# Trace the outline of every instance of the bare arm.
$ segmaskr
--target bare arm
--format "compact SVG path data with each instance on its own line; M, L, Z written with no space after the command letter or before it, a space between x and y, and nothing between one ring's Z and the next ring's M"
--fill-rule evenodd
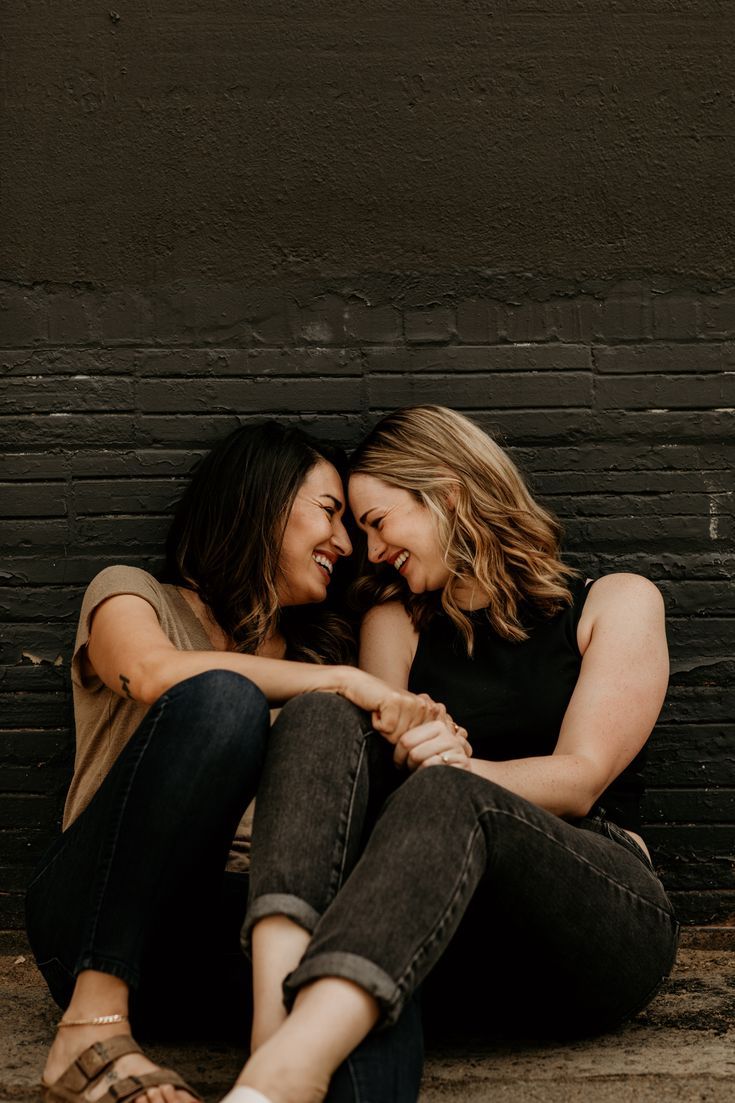
M278 705L304 692L315 691L337 692L373 714L373 721L378 730L400 733L425 719L427 705L414 695L392 689L379 680L349 666L324 666L225 651L181 651L174 647L161 628L154 609L145 599L134 595L117 595L102 602L95 611L86 656L86 673L94 672L113 692L150 705L172 686L197 674L216 669L230 670L250 678L261 690L272 705Z
M579 677L562 724L559 739L553 754L501 762L458 757L451 764L488 778L558 815L571 818L583 816L644 745L656 721L664 698L668 677L668 661L662 597L654 584L636 575L622 574L607 576L592 585L577 635L583 656ZM394 671L393 686L405 688L416 644L406 667L406 647L410 639L405 625L401 636L399 618L375 617L361 649L361 661L368 670ZM398 743L408 748L413 746L414 735L407 731ZM425 764L437 764L435 754Z
M372 608L365 616L361 625L359 661L360 667L397 689L407 689L410 670L416 651L418 636L404 607L398 602L390 602Z
M360 650L360 667L398 690L406 690L418 640L418 636L404 607L398 602L392 602L372 608L365 617L361 627ZM387 736L395 744L394 759L396 765L415 770L430 759L440 756L445 752L464 760L473 754L465 730L456 726L448 715L444 704L424 695L427 706L427 714L423 722L402 733L392 733Z
M637 575L608 575L593 585L580 625L580 643L583 654L580 674L562 724L558 743L552 755L501 762L473 760L470 769L560 816L571 818L585 816L598 798L643 747L657 719L665 695L668 678L668 659L662 598L655 585Z

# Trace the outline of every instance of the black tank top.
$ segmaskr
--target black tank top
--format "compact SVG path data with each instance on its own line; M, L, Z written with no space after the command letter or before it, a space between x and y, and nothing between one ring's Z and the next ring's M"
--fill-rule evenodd
M475 758L497 761L551 754L556 746L563 718L578 678L582 660L577 645L577 628L589 590L582 578L571 583L572 603L550 619L530 611L521 619L530 636L523 642L511 642L499 636L490 625L483 609L469 614L475 631L474 655L468 657L464 640L448 616L440 610L420 636L410 673L408 688L415 693L425 692L444 704L455 721L467 729ZM590 815L603 813L623 827L639 831L642 757L643 751L608 788Z

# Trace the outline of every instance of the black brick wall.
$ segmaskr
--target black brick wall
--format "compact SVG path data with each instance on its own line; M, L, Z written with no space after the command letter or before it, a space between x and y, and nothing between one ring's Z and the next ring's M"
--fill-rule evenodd
M30 867L56 828L71 759L67 671L80 594L95 571L113 561L152 564L184 476L201 450L239 422L269 414L297 419L324 435L352 445L382 409L417 401L444 402L473 414L507 443L539 494L566 522L568 555L591 574L628 568L657 580L666 596L674 671L668 702L652 743L646 816L657 862L687 922L735 922L735 632L733 494L735 319L734 229L735 11L729 0L361 0L160 0L78 1L7 5L2 41L0 250L0 930L17 943L22 891Z
M593 575L614 570L637 570L659 583L665 595L674 673L667 703L652 742L644 820L658 865L685 921L731 922L735 906L732 855L735 849L735 627L732 409L735 405L734 349L725 320L735 304L732 291L686 292L631 281L537 298L532 286L508 299L488 280L477 279L470 295L447 278L444 292L371 279L285 288L264 306L236 285L168 288L158 296L91 293L67 287L6 288L2 300L7 349L0 360L3 376L0 540L4 551L0 577L0 846L2 850L0 927L10 931L22 923L21 892L30 867L56 829L71 761L68 661L81 593L94 572L112 561L154 566L170 509L200 449L237 424L270 413L300 421L317 433L351 446L381 411L407 402L442 402L468 412L505 441L541 499L563 518L569 558ZM170 317L179 318L176 341L166 331Z

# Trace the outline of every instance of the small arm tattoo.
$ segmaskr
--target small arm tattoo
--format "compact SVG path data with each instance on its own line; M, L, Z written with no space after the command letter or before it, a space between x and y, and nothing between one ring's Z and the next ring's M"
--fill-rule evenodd
M132 700L134 699L129 689L129 678L123 674L120 674L119 676L123 691L128 698Z

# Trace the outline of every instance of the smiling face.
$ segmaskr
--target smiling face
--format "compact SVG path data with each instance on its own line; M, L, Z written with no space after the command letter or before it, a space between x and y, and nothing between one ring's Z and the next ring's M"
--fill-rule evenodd
M340 477L336 469L325 460L319 460L307 474L296 495L285 528L279 560L278 598L281 606L300 605L323 601L326 595L333 568L339 556L349 555L352 549L350 540L342 521L344 510L344 493Z
M413 594L442 589L450 578L450 572L445 563L436 521L432 513L406 490L392 486L370 475L357 474L350 477L349 492L351 508L360 526L367 535L369 560L374 563L388 563L404 577Z

